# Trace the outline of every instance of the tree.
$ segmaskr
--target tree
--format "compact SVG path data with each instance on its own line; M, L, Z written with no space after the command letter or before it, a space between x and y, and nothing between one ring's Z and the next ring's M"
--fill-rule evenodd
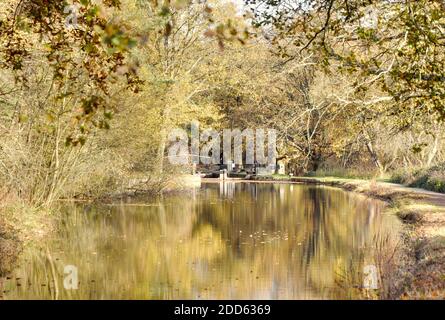
M133 87L139 83L134 69L126 55L129 49L136 45L136 41L129 37L121 25L109 22L107 17L114 10L119 8L120 0L104 0L99 3L88 0L74 0L70 2L54 0L21 0L12 2L5 9L0 24L0 40L2 44L0 52L2 62L0 68L13 72L16 82L25 90L31 85L32 75L30 68L35 60L43 58L52 72L52 92L59 92L56 98L62 101L76 94L76 111L73 116L77 125L66 139L68 144L84 143L86 136L92 127L106 128L113 108L106 99L110 93L110 86L122 77L126 78L128 87ZM76 86L76 92L66 88L66 82L74 82L83 79L84 86Z
M251 6L255 16L254 25L264 28L268 26L273 28L274 40L277 50L287 61L298 58L306 51L317 53L317 62L321 66L336 65L340 71L351 73L356 79L356 94L374 86L387 95L378 97L378 101L393 101L393 114L399 114L414 106L427 115L433 109L442 120L445 116L445 88L443 84L445 60L444 47L445 10L443 0L401 0L397 1L327 0L247 0L246 3Z

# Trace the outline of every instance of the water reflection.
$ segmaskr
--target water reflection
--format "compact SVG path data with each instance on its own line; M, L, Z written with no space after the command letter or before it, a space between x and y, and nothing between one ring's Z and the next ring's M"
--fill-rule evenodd
M372 240L375 234L395 233L397 222L394 217L380 214L383 204L332 188L282 184L232 183L203 184L199 191L148 202L137 202L108 206L74 205L66 207L57 238L49 240L45 250L29 249L13 278L4 282L5 297L9 299L106 299L287 299L344 298L346 293L338 287L338 274L352 262L358 265L366 264L368 250L373 246ZM77 266L79 273L79 289L70 291L63 288L64 268L67 264Z

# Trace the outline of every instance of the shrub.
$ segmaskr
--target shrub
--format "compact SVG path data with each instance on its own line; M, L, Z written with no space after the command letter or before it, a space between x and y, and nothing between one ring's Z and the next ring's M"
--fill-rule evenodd
M419 168L408 171L395 172L391 177L391 181L397 183L403 184L411 187L415 187L437 192L445 193L445 163L442 163L435 166L425 169L419 169Z

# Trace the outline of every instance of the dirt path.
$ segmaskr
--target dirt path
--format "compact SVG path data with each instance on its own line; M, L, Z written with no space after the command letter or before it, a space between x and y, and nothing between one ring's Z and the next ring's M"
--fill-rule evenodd
M378 183L382 185L407 194L411 194L414 198L417 194L419 197L419 199L428 204L445 207L445 194L430 191L418 188L414 188L406 187L402 185L391 183Z

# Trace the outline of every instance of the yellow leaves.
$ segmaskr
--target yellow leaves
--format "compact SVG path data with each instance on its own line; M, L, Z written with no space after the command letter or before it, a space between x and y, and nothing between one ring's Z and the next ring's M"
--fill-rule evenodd
M249 33L247 28L241 29L229 18L225 23L220 23L216 25L216 27L208 29L204 34L207 37L216 37L218 44L221 49L224 49L224 42L230 42L237 41L244 45L249 37Z
M49 122L53 122L55 119L54 115L50 112L47 112L46 115L46 117Z
M53 50L53 49L50 43L47 43L42 46L42 47L45 51L50 52L54 51Z
M23 114L19 114L18 118L18 122L20 123L24 123L28 121L29 117L28 115Z
M177 10L181 9L185 9L188 5L190 5L191 0L174 0L172 4L173 8L177 9Z

